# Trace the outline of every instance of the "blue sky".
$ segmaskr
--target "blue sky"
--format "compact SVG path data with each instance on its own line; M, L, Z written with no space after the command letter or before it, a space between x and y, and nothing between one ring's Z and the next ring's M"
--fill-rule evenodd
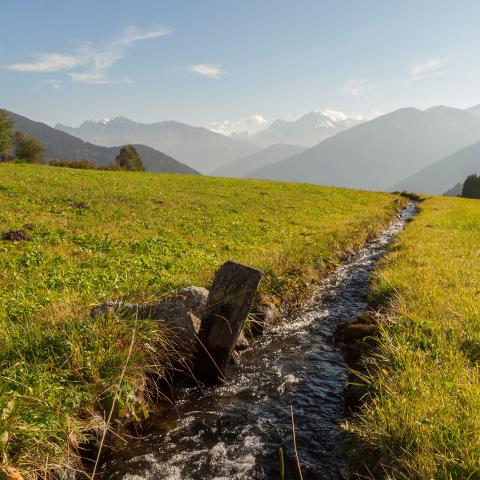
M209 126L222 130L256 129L277 118L293 118L312 110L332 109L352 114L371 115L375 112L386 112L405 106L424 108L441 103L464 108L480 103L480 1L406 0L329 0L190 0L153 1L95 0L16 0L2 3L0 38L0 106L50 124L60 122L75 126L85 119L99 119L121 115L147 122L172 119L196 125Z

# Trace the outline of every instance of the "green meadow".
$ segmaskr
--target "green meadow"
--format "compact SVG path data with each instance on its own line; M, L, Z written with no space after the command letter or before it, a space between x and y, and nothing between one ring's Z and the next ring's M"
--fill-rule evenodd
M377 352L369 361L366 379L372 390L371 397L351 427L373 450L372 464L388 478L452 480L480 478L480 235L480 201L445 197L433 197L420 204L421 213L405 230L375 276L372 288L372 298L386 300L386 323Z
M21 473L24 478L46 477L57 468L79 468L77 447L101 426L114 397L118 399L115 414L140 420L148 414L148 396L138 401L149 371L161 372L175 354L175 341L157 322L121 320L114 316L93 320L89 315L92 304L107 299L150 300L191 283L208 287L216 269L229 258L260 268L266 272L258 295L288 309L305 299L320 277L337 264L342 255L361 246L390 222L403 199L391 194L275 182L121 172L77 170L28 165L0 164L0 233L22 229L29 235L30 241L0 241L0 463ZM446 208L442 203L431 208L416 228L428 221L435 224L443 222L462 233L479 219L472 203L471 218L441 215ZM448 268L453 261L469 261L467 294L478 288L478 274L466 251L457 251L445 268L450 276L441 280L451 294L461 276ZM443 295L438 297L458 315L475 315L474 303L451 305ZM422 232L438 240L429 250L434 256L441 230L437 227ZM465 356L462 374L475 372L474 360ZM472 325L465 334L473 346L478 340ZM417 352L423 358L432 346L425 343ZM403 242L414 248L411 229ZM442 292L440 283L433 284L432 296ZM415 328L435 329L425 320ZM472 243L464 243L470 255ZM466 377L455 377L455 381L467 381ZM452 334L458 331L452 324ZM435 312L430 304L432 319Z

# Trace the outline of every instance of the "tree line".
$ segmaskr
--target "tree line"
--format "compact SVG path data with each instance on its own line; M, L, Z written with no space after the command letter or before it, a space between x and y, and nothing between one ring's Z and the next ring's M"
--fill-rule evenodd
M467 198L480 199L480 177L474 174L469 176L468 176L463 184L461 196Z
M0 162L5 162L14 161L20 163L46 164L45 153L45 149L39 141L22 133L17 131L13 131L14 124L5 111L0 110ZM58 160L52 160L48 163L50 166L86 169L118 170L133 171L144 171L145 169L140 156L137 151L131 144L121 148L119 153L108 166L101 166L90 160L86 159L74 161Z

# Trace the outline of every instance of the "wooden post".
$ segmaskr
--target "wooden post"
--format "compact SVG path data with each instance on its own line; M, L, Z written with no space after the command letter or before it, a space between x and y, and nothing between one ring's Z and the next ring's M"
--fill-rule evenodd
M195 375L199 380L207 384L215 383L223 374L228 364L238 338L249 312L263 272L232 261L227 261L217 272L208 296L205 313L202 319L199 335L199 343L194 364Z

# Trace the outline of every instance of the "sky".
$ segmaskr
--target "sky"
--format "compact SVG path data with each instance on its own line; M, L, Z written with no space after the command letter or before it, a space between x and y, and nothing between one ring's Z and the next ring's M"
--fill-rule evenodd
M123 116L144 122L175 120L224 132L261 129L277 118L294 119L310 111L328 109L367 117L408 106L423 108L441 104L464 108L480 103L480 2L461 0L232 0L16 0L2 2L0 37L0 107L52 125L58 122L77 127L82 121Z

